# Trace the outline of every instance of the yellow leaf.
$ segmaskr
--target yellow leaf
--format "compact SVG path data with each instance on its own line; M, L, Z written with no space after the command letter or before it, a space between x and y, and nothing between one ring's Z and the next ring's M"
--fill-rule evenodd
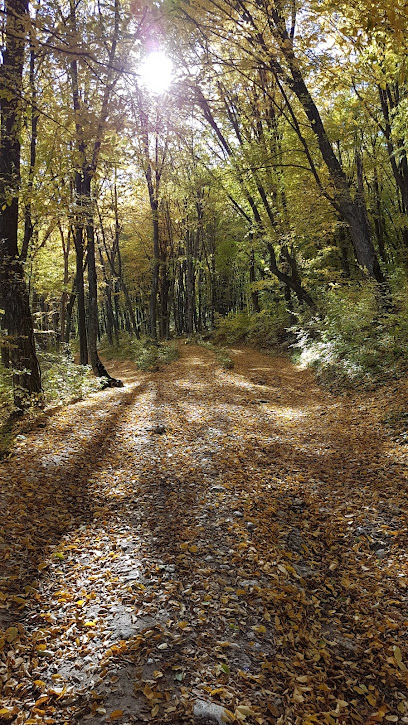
M235 716L238 720L243 721L245 720L247 716L249 716L253 715L253 712L250 707L245 706L241 705L243 706L237 706L234 713Z
M373 706L376 706L376 698L371 694L370 694L366 696L369 703L370 704Z
M192 553L194 553L198 552L198 546L196 545L192 545L189 547L189 551Z
M255 625L250 628L259 633L266 633L266 627L263 625Z
M154 698L154 694L149 684L147 683L146 683L144 688L143 689L143 693L147 699L152 699Z
M16 639L18 638L19 632L17 627L10 627L5 630L5 639L10 643L11 643Z
M84 626L87 627L95 627L97 623L94 621L87 621L89 622L85 622Z
M158 714L160 707L159 709L159 705L155 705L151 711L151 716L154 717Z
M123 717L124 713L124 711L119 709L114 711L109 715L109 718L111 721L120 719Z
M11 717L14 713L12 708L5 707L0 709L0 717L6 717L10 716Z
M396 660L399 665L402 661L402 654L400 649L398 646L394 646L393 649L394 657Z
M49 700L49 699L48 695L42 695L35 703L35 707L38 707Z
M26 601L25 599L21 597L16 595L17 596L13 596L12 598L15 603L25 606L26 605Z

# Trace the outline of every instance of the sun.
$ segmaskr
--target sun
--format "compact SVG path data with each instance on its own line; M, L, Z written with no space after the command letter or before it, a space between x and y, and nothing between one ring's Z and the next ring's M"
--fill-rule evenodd
M169 90L173 76L173 64L163 51L153 51L142 62L139 72L142 84L149 92L156 94L161 94Z

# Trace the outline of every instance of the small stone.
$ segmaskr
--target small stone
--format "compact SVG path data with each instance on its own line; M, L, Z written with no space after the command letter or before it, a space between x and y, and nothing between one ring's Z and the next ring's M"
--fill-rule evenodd
M250 580L241 580L240 582L240 586L243 587L252 587L257 586L259 585L259 581L254 579Z
M386 550L384 549L379 549L375 552L377 557L377 558L381 559L385 559L387 555Z
M226 720L227 720L225 708L217 704L201 700L197 700L194 705L193 711L194 717L198 720L203 720L212 723L216 723L219 725L225 725Z
M155 426L150 430L155 434L157 434L161 435L165 433L166 433L166 427L163 425L159 424Z
M237 510L236 509L233 513L233 515L239 518L242 518L243 517L243 513L241 511Z

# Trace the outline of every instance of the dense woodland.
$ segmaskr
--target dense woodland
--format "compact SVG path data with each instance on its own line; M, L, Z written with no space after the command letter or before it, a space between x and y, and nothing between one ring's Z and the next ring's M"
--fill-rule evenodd
M119 384L101 362L97 347L131 346L132 339L157 342L176 336L202 335L216 329L216 340L286 347L304 363L313 365L330 381L366 382L404 373L408 342L407 311L408 211L406 4L404 0L284 1L249 0L121 2L5 0L2 9L0 184L1 396L6 406L12 393L17 411L42 398L50 373L61 380L69 369L76 382L70 355L111 385ZM159 92L143 80L142 67L155 55L158 78L172 61L172 82Z
M370 725L408 722L408 70L408 0L1 0L0 137L0 723L16 725L223 725Z

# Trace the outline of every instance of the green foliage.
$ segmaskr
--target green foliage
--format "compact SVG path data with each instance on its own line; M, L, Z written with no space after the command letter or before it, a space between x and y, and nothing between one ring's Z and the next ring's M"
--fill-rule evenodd
M200 335L193 341L205 348L214 352L217 361L223 369L234 369L234 363L228 351L224 348L218 347L207 340L204 340Z
M176 345L163 343L157 345L147 341L147 342L141 344L139 353L136 358L136 363L139 369L143 371L149 371L153 372L159 370L162 366L175 360L178 356L178 351Z
M68 356L55 353L43 352L38 354L41 369L45 400L46 404L65 402L84 398L89 394L101 390L105 378L95 378L90 367L78 365Z
M244 343L252 345L259 348L270 349L283 345L288 338L287 329L290 323L289 316L283 305L275 307L274 311L264 310L259 313L253 313L241 312L228 315L227 317L218 319L215 332L212 337L215 343L230 344Z
M157 343L148 338L144 338L140 340L127 333L121 333L118 346L110 347L105 339L102 344L101 348L101 352L106 359L133 360L140 370L153 372L159 370L165 364L172 362L178 358L178 350L176 344L167 342Z
M225 369L233 369L234 367L234 363L227 350L222 349L217 352L216 357L217 360L221 367Z
M399 408L397 409L393 409L387 412L383 418L383 422L388 428L392 438L401 445L408 445L408 410Z
M11 372L0 363L0 402L1 420L6 419L11 413L13 409L13 398L12 383Z
M346 287L334 287L321 298L321 307L324 311L324 317L309 319L300 317L298 326L292 330L296 334L295 359L300 365L313 368L321 381L332 387L337 388L358 384L365 386L399 377L407 371L408 335L408 290L403 290L396 298L396 307L390 312L380 311L374 288L368 285L360 286L355 285Z

